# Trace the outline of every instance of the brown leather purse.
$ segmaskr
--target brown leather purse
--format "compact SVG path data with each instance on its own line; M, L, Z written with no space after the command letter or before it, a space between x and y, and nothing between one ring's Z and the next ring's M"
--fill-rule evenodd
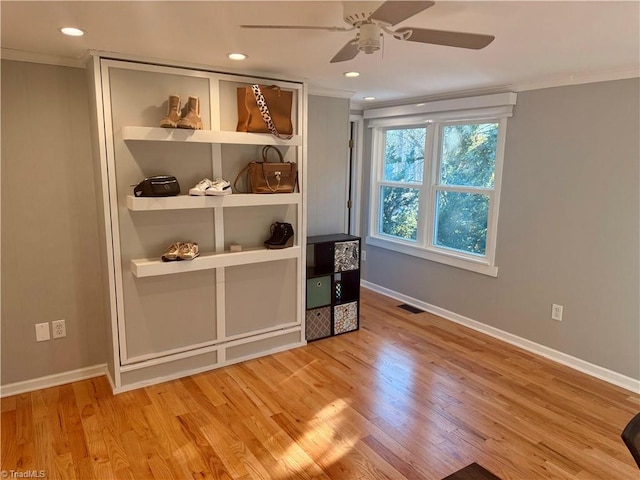
M291 116L293 92L282 90L277 85L270 86L253 85L237 89L237 98L238 120L236 131L240 132L271 133L279 138L291 138L293 131Z
M290 162L284 162L282 154L278 149L270 145L262 148L262 162L250 162L237 176L234 182L234 189L238 191L237 184L240 178L246 174L247 181L249 192L254 194L273 193L290 193L294 192L297 182L297 164ZM279 158L280 162L268 162L268 152L272 150L275 151Z

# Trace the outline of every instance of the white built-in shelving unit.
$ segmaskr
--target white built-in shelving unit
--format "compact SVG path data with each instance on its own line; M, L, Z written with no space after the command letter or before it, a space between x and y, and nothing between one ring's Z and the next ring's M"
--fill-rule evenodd
M105 261L109 292L111 358L107 368L115 392L218 367L304 344L304 248L305 241L304 192L256 195L236 192L223 196L191 196L184 193L200 179L221 177L232 181L248 162L257 159L261 146L274 145L284 153L286 160L298 163L299 185L304 185L305 160L306 92L305 84L212 72L181 66L105 58L95 55L88 69L94 96L96 162L101 173L99 188L104 215ZM237 113L236 90L252 83L274 84L294 92L293 124L295 134L289 139L280 139L268 134L236 132ZM185 99L192 94L200 98L204 130L171 129L156 127L165 113L168 94L179 94ZM132 186L147 176L169 174L178 177L183 194L171 197L134 197ZM296 233L294 247L270 250L262 246L274 221L291 222ZM193 260L164 262L160 259L165 248L175 241L198 241L201 254ZM241 243L241 251L230 251L229 244Z

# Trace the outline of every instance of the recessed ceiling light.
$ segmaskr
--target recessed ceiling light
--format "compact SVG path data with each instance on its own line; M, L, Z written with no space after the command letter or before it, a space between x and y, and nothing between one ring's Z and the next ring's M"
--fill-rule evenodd
M246 54L240 53L230 53L227 55L229 59L234 60L243 60L247 58L248 57Z
M414 106L418 107L423 106L426 104L424 103L419 103Z
M69 36L82 36L86 33L84 31L78 28L72 27L64 27L60 29L61 33L62 33Z
M349 72L345 72L344 75L345 77L352 78L358 77L361 74L358 72L353 71Z
M376 99L376 97L372 96L367 96L363 97L363 100L368 101L372 101Z

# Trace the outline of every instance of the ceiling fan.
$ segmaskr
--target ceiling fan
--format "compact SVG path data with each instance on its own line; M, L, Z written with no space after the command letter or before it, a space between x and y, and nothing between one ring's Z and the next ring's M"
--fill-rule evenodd
M487 35L447 31L410 27L403 27L392 31L391 27L433 6L435 1L412 1L389 0L382 3L378 2L346 1L342 2L344 11L343 18L351 27L329 26L262 25L241 25L240 28L324 30L334 32L344 32L357 30L356 36L347 42L337 54L331 59L330 63L344 62L353 59L361 51L370 55L381 48L381 39L384 32L399 40L472 49L482 49L491 43L495 37Z

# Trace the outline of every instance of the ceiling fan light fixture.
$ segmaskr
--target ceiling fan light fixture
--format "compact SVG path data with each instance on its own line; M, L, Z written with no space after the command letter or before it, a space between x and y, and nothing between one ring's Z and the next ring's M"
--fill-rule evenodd
M229 59L237 61L245 60L245 59L249 57L245 54L241 53L229 53L227 56Z
M372 96L367 96L363 97L363 100L366 101L372 101L376 99L376 97Z
M365 23L360 26L358 41L358 49L366 54L372 54L381 48L381 44L380 40L381 36L380 26L372 23Z
M343 73L345 74L343 75L348 78L354 78L359 76L360 74L359 72L351 71Z

